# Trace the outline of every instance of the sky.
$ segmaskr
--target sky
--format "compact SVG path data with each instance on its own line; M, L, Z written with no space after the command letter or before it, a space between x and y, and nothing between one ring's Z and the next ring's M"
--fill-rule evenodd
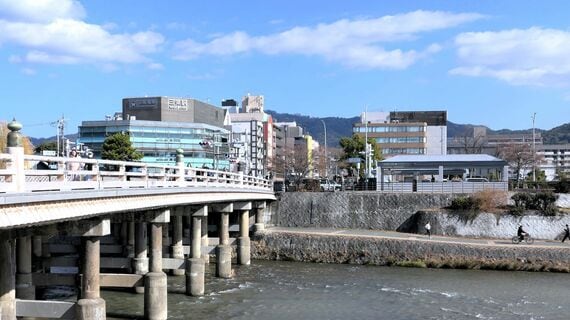
M121 99L128 97L163 96L195 98L218 106L223 98L241 100L245 94L265 95L265 108L283 113L295 113L317 117L354 117L365 111L402 111L447 110L450 122L488 125L492 129L531 129L534 112L536 128L550 129L570 121L570 1L451 1L387 1L351 0L224 1L66 0L0 0L0 120L16 119L23 124L22 133L36 138L54 136L57 128L51 124L63 116L66 120L66 133L76 133L81 121L98 120L121 110Z

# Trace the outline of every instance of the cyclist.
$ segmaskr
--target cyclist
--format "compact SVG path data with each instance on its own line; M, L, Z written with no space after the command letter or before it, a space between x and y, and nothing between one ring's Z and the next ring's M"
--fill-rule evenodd
M520 225L519 226L519 227L517 231L517 234L519 238L520 242L521 242L525 239L523 238L529 234L523 230L523 228L522 224Z

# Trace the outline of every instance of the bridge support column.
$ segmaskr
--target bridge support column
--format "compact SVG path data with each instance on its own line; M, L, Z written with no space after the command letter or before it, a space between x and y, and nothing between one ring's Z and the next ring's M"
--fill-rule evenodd
M135 255L135 222L129 221L130 222L126 222L127 226L127 240L126 244L125 251L127 258L135 259ZM131 273L133 272L133 266L131 266L128 272Z
M231 278L231 247L229 244L229 215L233 210L233 204L230 204L216 209L216 211L221 213L221 217L219 227L219 244L216 248L216 276L222 278Z
M210 259L208 245L209 247L208 228L208 219L209 218L205 217L201 220L201 244L202 248L204 248L201 253L201 257L204 261L205 265L210 263Z
M184 259L183 236L183 213L184 207L179 207L174 210L176 210L176 214L173 218L172 246L171 247L171 257L178 259ZM173 269L171 275L180 276L185 274L185 269Z
M136 222L135 229L135 257L133 260L133 267L135 274L144 275L148 272L147 244L147 226L146 222ZM144 293L144 287L135 287L135 293Z
M240 212L240 236L238 239L238 264L243 265L250 265L250 249L249 226L249 216L250 210L245 210Z
M168 223L170 218L170 210L162 210L155 213L157 213L150 225L150 242L151 246L150 255L150 272L146 274L145 279L144 313L145 319L154 320L167 320L167 276L162 270L162 238L163 224Z
M5 234L0 237L0 313L0 319L5 320L16 320L16 305L15 282L15 258L14 254L15 248L15 241Z
M262 231L265 229L264 220L264 214L266 206L266 202L256 202L255 205L255 221L254 230L255 232Z
M81 291L80 298L77 303L76 310L77 319L82 320L95 320L106 319L106 306L105 302L100 296L100 237L109 234L110 230L110 220L100 220L83 234L84 252L82 263L82 272Z
M16 286L16 296L18 299L31 300L35 300L35 287L32 282L32 241L30 236L18 238L16 243L17 249L17 263Z
M100 242L99 237L87 237L84 241L84 247L85 249L82 270L83 272L81 290L81 299L78 300L76 309L78 319L85 320L97 320L106 318L106 312L105 301L100 298L100 272Z
M186 294L193 296L200 296L204 295L204 287L205 261L201 258L202 254L201 252L202 230L202 221L207 219L208 207L204 206L197 209L191 209L192 215L191 217L192 223L191 253L186 262Z

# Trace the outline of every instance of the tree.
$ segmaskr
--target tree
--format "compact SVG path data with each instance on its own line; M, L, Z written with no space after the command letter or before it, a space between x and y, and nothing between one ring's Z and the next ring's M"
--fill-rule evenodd
M365 161L365 140L363 136L355 134L351 137L344 137L340 139L340 143L343 153L340 159L342 160L346 160L350 158L361 158L363 164ZM373 154L371 158L373 160L381 160L383 159L380 147L376 143L375 138L368 138L368 142L371 146L371 150ZM363 174L363 172L360 173Z
M135 148L133 147L128 134L122 133L115 133L115 134L108 136L105 140L102 146L102 159L112 160L127 161L135 161L140 160L143 156L141 153L137 152Z
M304 178L307 178L311 170L310 162L307 151L306 145L296 145L292 148L288 148L283 151L284 155L280 157L276 157L274 164L279 173L283 172L285 175L285 180L298 187Z
M34 148L34 152L38 154L40 154L45 150L57 151L57 142L55 141L45 141L43 142Z
M502 145L498 148L499 152L499 156L506 161L513 170L515 174L515 178L516 184L518 187L521 177L527 169L532 168L534 160L532 149L529 144L519 144L514 143Z

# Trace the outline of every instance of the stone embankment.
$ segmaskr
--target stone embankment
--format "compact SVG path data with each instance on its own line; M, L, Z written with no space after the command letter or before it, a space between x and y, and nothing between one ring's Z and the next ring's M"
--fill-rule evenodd
M255 241L252 242L252 258L257 259L308 262L385 265L420 266L452 268L493 269L509 270L550 271L568 272L570 264L570 250L566 248L542 246L525 246L470 244L465 243L428 240L383 238L379 237L305 234L301 233L277 232L269 230L256 234Z

